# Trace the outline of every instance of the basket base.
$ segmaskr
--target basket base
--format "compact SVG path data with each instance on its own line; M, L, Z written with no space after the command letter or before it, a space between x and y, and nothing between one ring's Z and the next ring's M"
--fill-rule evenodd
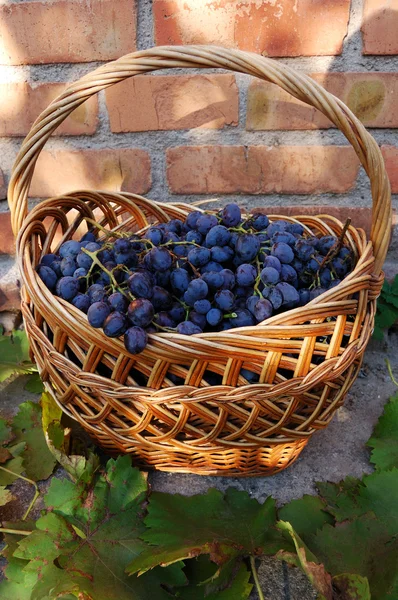
M249 448L235 449L221 448L217 451L206 452L202 450L197 452L187 453L174 451L167 451L163 452L142 446L126 449L126 453L130 454L134 465L143 469L208 476L237 477L254 477L271 476L285 469L295 461L308 442L309 438L302 438L293 442L281 444L266 445L258 448ZM120 454L120 449L110 445L109 439L105 440L95 437L95 442L108 452Z

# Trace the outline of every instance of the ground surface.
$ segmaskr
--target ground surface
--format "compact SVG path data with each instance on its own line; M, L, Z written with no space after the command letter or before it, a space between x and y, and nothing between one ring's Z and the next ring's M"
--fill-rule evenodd
M273 477L248 479L203 477L191 475L159 473L150 473L149 480L154 490L188 495L205 492L210 486L223 490L230 486L245 490L261 502L270 494L281 504L303 495L316 493L315 481L338 481L349 475L359 477L371 471L369 452L365 445L389 397L396 389L388 374L384 359L389 358L394 373L398 376L398 334L392 334L385 343L371 342L365 355L363 367L343 406L325 431L315 434L294 465ZM301 573L271 559L261 562L259 573L265 600L314 600L316 595ZM21 402L38 397L23 390L24 381L22 377L0 387L0 416L11 417ZM18 496L18 502L13 502L4 508L1 520L17 519L29 503L31 496L30 486L21 481L14 485L14 494ZM35 510L37 516L41 507L39 503ZM59 469L55 476L63 476ZM257 595L253 593L253 600L257 599ZM43 490L49 485L45 482Z

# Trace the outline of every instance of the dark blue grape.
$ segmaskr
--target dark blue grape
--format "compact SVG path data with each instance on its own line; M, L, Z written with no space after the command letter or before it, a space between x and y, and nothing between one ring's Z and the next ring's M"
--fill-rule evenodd
M221 310L217 308L211 308L207 314L206 315L205 319L210 326L215 327L220 324L223 320L223 314Z
M185 269L177 268L172 271L170 277L170 282L173 290L179 294L183 294L188 288L191 278L187 271Z
M136 326L141 327L145 327L150 324L153 318L155 313L154 308L151 302L144 298L140 298L131 302L128 307L128 318L131 323Z
M58 278L62 277L61 266L61 262L63 261L59 258L57 259L56 259L50 264L50 268L54 271Z
M322 255L319 254L315 254L307 263L305 267L305 269L311 273L316 273L319 269L323 259Z
M79 291L79 281L71 276L65 276L58 280L56 287L56 294L65 300L70 301L76 296Z
M192 246L188 244L179 244L174 246L173 245L172 252L178 257L185 258L189 255L188 254L192 248Z
M187 233L185 237L186 241L196 243L196 244L201 245L203 241L203 236L199 232L195 230L192 230Z
M168 231L176 233L177 235L181 235L183 223L180 219L173 219L166 223L166 227Z
M258 300L254 307L254 315L257 321L257 322L261 322L267 319L272 316L273 311L273 307L270 301L263 298Z
M208 294L208 286L206 282L202 278L198 278L191 281L188 287L187 292L190 296L196 299L193 301L204 299Z
M151 267L154 271L160 271L160 272L168 270L172 264L172 259L171 255L167 249L163 247L153 247L146 256L147 257Z
M50 267L54 260L57 260L57 256L54 254L50 253L43 256L42 257L40 261L40 264L44 266Z
M269 225L269 220L267 216L263 214L259 213L255 213L252 218L251 220L251 224L253 228L257 231L262 231L266 229Z
M331 289L337 286L341 283L341 280L339 279L334 279L331 283L330 282L329 289Z
M127 326L127 320L126 315L120 312L116 311L108 315L105 320L103 326L103 330L106 336L113 338L119 337L126 332Z
M163 272L159 272L159 271L155 272L154 277L155 284L161 287L165 288L169 287L170 281L171 272L172 271L168 270Z
M61 262L61 267L60 265L62 275L65 276L73 276L73 274L77 268L77 264L75 260L75 259L70 256L66 256L68 257L63 258Z
M274 284L278 283L280 278L280 274L275 268L271 267L266 267L261 271L260 275L261 281L262 281L264 285Z
M128 300L126 298L122 293L118 292L115 292L108 297L108 302L110 306L111 310L124 313L127 309L128 304Z
M239 233L235 231L232 231L230 240L229 245L232 249L235 249L236 243L239 238Z
M280 232L288 231L289 229L289 223L283 220L276 220L278 221L274 221L267 227L267 232L270 237L272 237L275 233Z
M320 271L319 278L321 286L322 287L326 289L328 288L332 280L331 272L328 268L324 268Z
M175 328L176 324L168 312L164 311L160 311L154 318L154 323L158 324L159 326L169 328Z
M224 289L217 292L214 297L214 300L218 308L226 312L231 311L234 305L235 300L235 296L231 290Z
M138 265L138 258L136 254L134 252L130 252L130 253L123 254L117 253L115 255L115 260L116 264L123 265L124 265L129 268L132 268Z
M299 305L302 306L306 305L310 300L310 291L307 289L300 289L299 292L299 296L300 300L299 301Z
M286 264L283 264L281 270L280 277L280 281L289 283L292 285L297 288L298 284L298 278L296 270L290 265Z
M258 295L251 295L246 299L246 303L245 307L250 311L250 313L254 315L254 310L255 306L260 298Z
M255 321L253 315L246 309L238 309L234 311L237 317L230 317L230 322L233 328L238 327L243 327L255 325Z
M205 299L200 299L202 300L197 300L194 304L194 308L197 313L204 315L208 313L211 308L211 304L209 300Z
M281 270L281 266L282 266L280 261L277 257L273 256L267 256L264 260L264 268L269 267L276 269L280 274Z
M196 229L197 222L199 217L202 216L203 213L199 211L194 211L190 213L189 213L185 220L185 224L190 228L188 229Z
M189 251L188 256L188 261L195 267L202 267L209 262L211 257L211 253L209 249L204 247L194 247Z
M191 310L189 316L189 320L199 327L203 331L206 325L206 316L195 311L196 310Z
M75 258L79 253L81 249L81 243L77 241L73 240L68 240L70 241L65 242L60 246L59 250L59 254L61 258L70 257Z
M148 337L146 331L140 327L131 327L125 332L124 339L124 344L128 352L135 355L140 353L144 350L146 346L148 341Z
M202 275L202 279L207 283L208 287L214 290L214 289L218 289L222 287L224 283L224 278L221 272L217 272L211 271L213 272L207 272Z
M88 288L87 293L91 303L102 301L106 295L106 292L103 285L99 284L93 284Z
M184 307L180 304L175 302L168 312L170 316L175 323L179 323L185 319L185 311Z
M230 233L226 227L222 225L216 225L210 229L206 236L206 246L210 248L214 246L226 246L229 242L231 237Z
M103 302L96 302L91 305L88 310L87 314L88 320L91 326L95 328L101 328L103 325L106 318L110 313L110 308L107 303L102 301Z
M241 210L237 204L233 203L229 203L222 209L221 213L222 223L227 227L234 227L240 223L241 217Z
M271 249L271 255L277 257L282 264L287 264L292 262L294 258L294 254L293 251L289 245L282 242L280 242L273 245Z
M57 276L53 269L48 266L44 265L39 265L37 268L37 272L39 276L48 288L53 292L57 283Z
M294 246L297 240L295 236L292 234L288 232L277 232L277 233L273 235L272 240L275 244L276 243L280 242L285 243L291 246Z
M223 270L223 266L219 263L211 260L212 261L208 262L205 266L200 269L202 274L206 273L215 272L220 272Z
M326 256L331 249L337 244L338 239L334 236L328 235L330 236L324 236L318 239L318 248L320 253L324 256Z
M88 231L81 237L80 242L94 242L96 241L96 237L95 235L92 231Z
M299 223L290 223L289 226L289 231L293 234L299 235L299 236L303 235L304 231L304 227Z
M319 287L312 289L310 292L310 300L312 300L316 298L322 294L326 291L326 289L321 287Z
M84 313L87 313L91 303L89 298L86 294L78 293L72 300L71 302L73 305Z
M281 292L275 287L271 287L269 288L264 288L266 289L262 292L264 297L266 297L271 303L274 309L274 310L278 310L282 305L283 301L283 297Z
M344 278L347 273L349 268L347 263L339 257L335 257L332 261L331 265L333 270L339 279L340 279Z
M218 221L216 217L214 215L208 214L202 214L198 219L196 223L196 229L203 235L207 235L207 234L210 230L211 229L217 225L218 225Z
M251 262L257 255L259 251L260 247L260 242L256 236L248 233L240 235L235 245L235 251L237 256L242 259L246 262Z
M220 273L223 277L223 281L222 288L225 289L230 289L230 291L234 287L236 282L234 273L229 269L223 269Z
M152 227L148 229L148 230L144 235L145 238L151 241L153 245L158 246L163 242L164 236L164 235L161 229L157 227Z
M349 248L345 247L342 247L339 252L338 257L342 259L343 260L351 261L352 257L352 254Z
M87 273L87 270L83 268L79 267L80 268L77 268L73 274L73 277L78 278L86 277Z
M181 240L181 239L175 232L171 231L167 231L164 236L164 243L171 242L180 242Z
M252 285L255 281L257 276L257 271L253 265L244 263L237 268L235 276L236 277L236 281L239 286L248 287Z
M177 326L177 331L179 334L188 335L192 335L202 333L202 329L201 328L190 321L186 321L179 323Z
M233 259L234 255L233 249L228 246L215 246L211 248L211 256L212 260L218 263L222 263L227 262Z
M172 307L173 301L172 296L168 291L163 288L159 286L153 286L153 295L151 301L156 312L161 309L163 310L167 310Z
M299 294L297 290L290 284L285 282L281 282L276 285L276 289L278 289L282 295L283 299L283 305L287 305L290 308L297 306L300 300Z
M128 284L129 288L133 295L139 298L144 298L148 299L152 297L153 293L153 284L151 279L148 273L144 272L135 272L130 276L128 280Z
M307 262L311 257L314 253L314 249L312 245L307 241L309 240L305 239L300 239L296 240L294 248L297 256L300 261Z

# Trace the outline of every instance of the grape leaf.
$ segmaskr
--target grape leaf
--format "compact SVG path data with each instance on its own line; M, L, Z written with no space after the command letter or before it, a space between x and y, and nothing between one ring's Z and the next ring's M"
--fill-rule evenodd
M18 414L14 417L12 429L17 442L26 441L26 446L22 454L24 467L27 477L36 481L48 478L53 471L56 461L49 450L46 442L41 423L41 407L37 404L29 401L20 405Z
M12 335L5 336L3 335L0 336L0 382L2 382L15 373L25 374L35 372L37 369L35 365L30 361L29 352L29 345L25 331L13 331Z
M9 485L19 478L17 477L22 474L24 470L23 461L22 457L18 456L7 461L5 464L0 465L0 485L5 486ZM13 473L8 473L1 468L4 467Z
M366 577L362 577L358 575L348 574L342 574L334 577L332 580L333 586L339 593L339 599L344 600L371 600L371 596L369 583Z
M44 386L39 374L37 373L33 373L29 378L27 382L24 387L24 389L32 393L39 394L43 393L44 391Z
M10 534L6 533L4 536L5 547L1 552L7 559L8 563L4 571L5 579L0 582L0 596L1 600L31 600L31 595L33 587L38 577L33 573L26 573L23 569L29 562L13 557L13 553L17 549L19 541L23 539L23 535ZM32 521L19 521L15 522L7 522L3 523L3 527L18 530L23 530L28 531L34 529L35 525Z
M343 573L357 574L368 579L371 592L372 600L395 600L398 596L398 538L392 536L385 525L374 515L368 513L359 517L352 521L345 521L334 527L326 525L311 539L311 549L332 575L339 575Z
M307 539L319 529L321 529L326 523L333 524L335 519L326 511L326 506L322 499L316 496L304 495L302 498L294 500L285 505L277 512L280 520L290 522L294 530L300 537L303 541L307 543Z
M168 600L170 596L163 586L177 586L187 582L182 570L183 564L179 563L170 568L159 568L141 577L128 577L124 571L127 565L142 549L143 543L139 538L145 528L142 521L143 504L146 500L147 485L145 478L138 470L131 467L131 461L128 455L108 462L104 472L97 474L89 486L82 479L75 484L71 481L53 479L48 493L45 498L45 503L50 512L36 521L37 530L20 542L13 556L29 561L24 570L38 573L38 578L33 589L31 600L37 600L62 594L85 594L98 600L148 600Z
M4 419L0 419L0 444L2 445L6 444L12 439L12 435L11 430L8 426L6 421Z
M398 466L398 394L395 394L385 406L384 411L377 424L370 439L368 440L367 445L372 448L371 457L371 462L374 463L377 469L387 470Z
M197 585L189 577L190 585L179 590L178 597L182 600L246 600L249 598L253 585L249 581L251 574L243 563L241 563L236 574L236 575L230 583L222 589L208 593L208 592L205 586Z
M361 507L361 503L359 493L364 484L361 481L352 477L348 477L337 484L329 482L317 482L317 486L323 499L327 505L326 510L332 514L338 522L350 518L354 518L364 512Z
M141 538L150 546L134 559L127 569L129 573L143 573L159 564L167 564L202 554L209 554L213 561L221 565L237 555L258 554L273 554L279 549L281 539L274 527L276 520L275 501L270 497L261 505L246 493L229 488L224 495L216 489L210 489L205 495L187 496L156 493L151 495L145 524L147 529Z
M6 486L0 486L0 506L3 506L15 499L11 492L4 487Z

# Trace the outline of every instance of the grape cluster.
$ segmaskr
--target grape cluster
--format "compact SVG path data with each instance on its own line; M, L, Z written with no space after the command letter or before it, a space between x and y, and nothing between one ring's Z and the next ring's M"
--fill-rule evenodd
M147 345L148 333L168 331L189 335L255 325L277 313L303 305L339 283L353 269L354 259L352 251L334 236L315 237L299 223L280 220L270 222L266 215L260 213L243 217L238 204L230 203L216 214L193 210L184 221L177 219L152 225L140 234L122 234L118 237L98 227L103 233L101 239L91 230L79 240L64 241L57 254L45 254L37 268L38 275L52 292L85 313L91 326L102 329L108 337L124 337L125 348L132 354L141 353Z

